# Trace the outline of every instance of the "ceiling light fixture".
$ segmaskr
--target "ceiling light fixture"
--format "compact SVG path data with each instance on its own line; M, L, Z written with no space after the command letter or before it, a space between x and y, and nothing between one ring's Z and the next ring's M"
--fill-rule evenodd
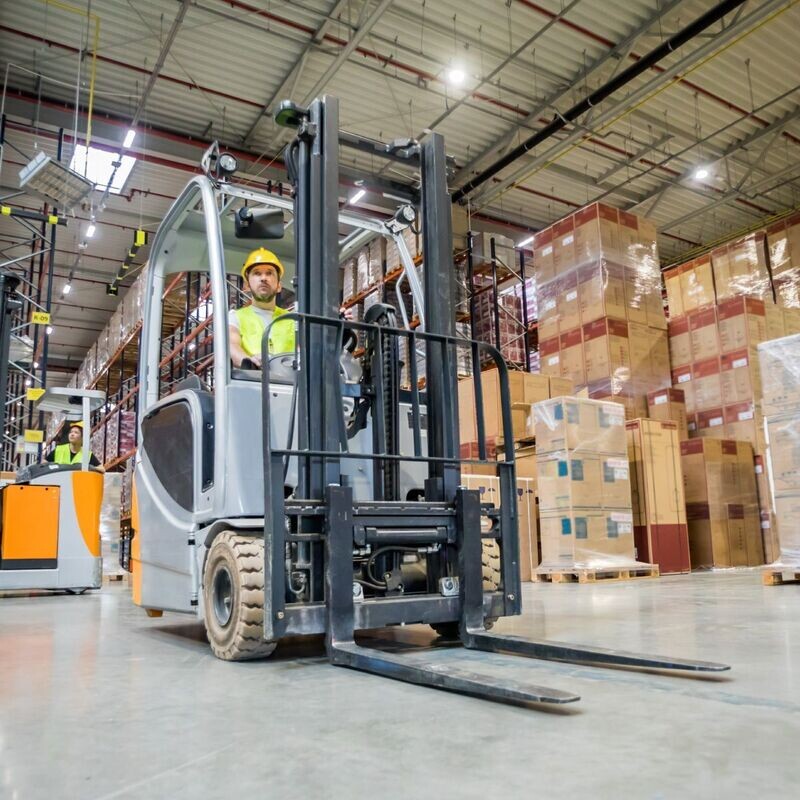
M136 131L132 128L127 130L123 143L123 148L127 149L131 147L136 136Z
M707 178L710 173L708 168L704 167L700 167L695 170L694 177L697 180L703 180Z
M532 243L534 239L534 235L530 235L530 236L526 238L520 242L515 246L518 248L522 248Z
M62 294L66 295L70 293L72 288L70 283L66 283L63 287L62 290Z
M85 234L87 238L92 238L96 231L96 224L92 221L88 226Z
M363 198L366 193L366 189L359 189L348 201L351 205L356 203L362 198Z
M46 330L46 334L49 335L50 335L53 333L54 329L52 326L47 326Z
M448 70L447 74L448 82L455 86L459 86L463 84L466 76L465 72L460 67L453 67Z

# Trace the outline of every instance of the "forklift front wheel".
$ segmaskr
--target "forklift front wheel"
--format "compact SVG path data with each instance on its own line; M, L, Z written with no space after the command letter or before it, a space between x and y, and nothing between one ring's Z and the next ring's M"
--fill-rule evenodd
M225 531L215 538L208 554L204 571L203 593L205 624L208 638L214 655L223 660L236 661L266 658L276 649L276 643L263 640L264 577L263 570L264 549L263 539Z

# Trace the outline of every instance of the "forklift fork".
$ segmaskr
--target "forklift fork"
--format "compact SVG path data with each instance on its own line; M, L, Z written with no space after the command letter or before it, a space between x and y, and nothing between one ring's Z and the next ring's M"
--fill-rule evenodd
M326 547L326 582L327 616L326 649L331 663L394 679L477 696L486 699L533 703L564 704L580 700L578 695L525 682L503 679L461 669L439 661L411 662L402 656L359 645L354 640L354 604L352 582L353 500L351 487L329 486L327 490ZM481 564L480 506L478 493L463 489L458 489L457 502L459 581L461 606L460 637L465 648L557 661L648 669L714 673L728 670L729 666L719 663L654 656L489 633L484 627Z

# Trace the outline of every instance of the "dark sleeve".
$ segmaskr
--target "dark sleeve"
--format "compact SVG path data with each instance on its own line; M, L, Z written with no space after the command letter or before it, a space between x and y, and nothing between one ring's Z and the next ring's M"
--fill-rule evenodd
M55 453L55 449L54 449L45 457L45 461L50 462L54 462Z
M101 466L99 461L93 452L90 454L89 465L92 466L96 467Z

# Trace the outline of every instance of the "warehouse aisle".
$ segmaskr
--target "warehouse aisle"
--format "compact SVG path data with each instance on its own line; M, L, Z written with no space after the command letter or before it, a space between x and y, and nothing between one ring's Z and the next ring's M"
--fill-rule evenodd
M530 710L417 687L327 666L319 638L285 644L268 663L226 664L212 658L200 627L172 614L152 621L130 604L126 587L112 586L93 596L0 598L0 797L12 800L47 798L224 798L245 797L350 798L371 797L460 798L567 796L658 798L788 796L800 729L800 618L796 613L800 586L762 587L757 570L589 585L526 585L524 617L499 623L499 631L732 663L730 677L697 680L554 664L440 648L441 660L580 693L583 701L564 711ZM397 647L434 641L425 627L380 633Z

